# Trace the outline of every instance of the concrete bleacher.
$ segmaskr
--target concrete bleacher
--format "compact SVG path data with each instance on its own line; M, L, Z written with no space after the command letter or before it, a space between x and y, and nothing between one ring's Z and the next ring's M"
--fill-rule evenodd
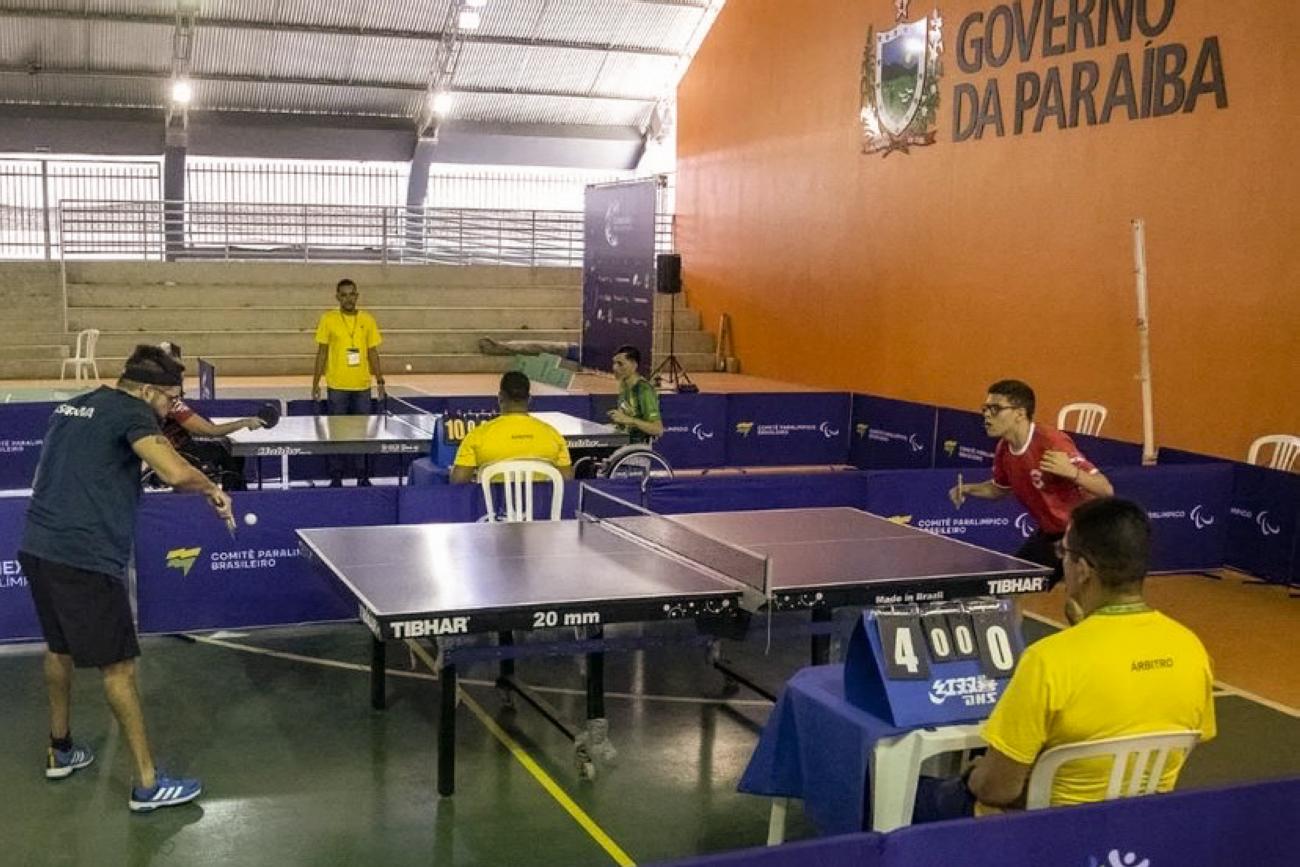
M0 379L58 377L62 359L70 354L76 336L67 334L63 317L59 263L0 263L0 308L3 312L4 338L0 343Z
M66 322L63 306L63 284L59 264L0 264L0 300L18 312L24 340L0 354L0 378L45 378L58 376L59 361L70 352L78 330L98 327L101 370L115 370L137 343L169 339L180 343L188 356L209 358L223 375L278 375L310 373L315 353L313 335L319 313L334 306L334 285L345 276L358 282L362 307L374 313L386 337L382 352L387 372L445 373L490 372L509 369L510 357L480 355L478 340L579 342L581 329L581 268L230 262L143 263L139 262L69 262L66 266ZM678 298L676 352L684 367L693 371L713 369L714 337ZM655 363L668 351L668 296L657 296Z

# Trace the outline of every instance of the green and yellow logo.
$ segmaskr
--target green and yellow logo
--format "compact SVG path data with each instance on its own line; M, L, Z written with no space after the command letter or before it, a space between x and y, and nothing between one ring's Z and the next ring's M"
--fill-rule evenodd
M958 444L957 440L953 439L949 439L944 442L944 448L945 452L949 457L953 456L956 451Z
M869 430L869 424L863 423L855 424L855 432L858 438L864 438Z
M736 432L743 436L748 436L754 426L754 422L750 421L744 421L736 424L735 428Z
M168 551L166 555L166 567L175 568L180 570L185 577L189 572L199 557L202 549L198 547L191 548L179 548Z

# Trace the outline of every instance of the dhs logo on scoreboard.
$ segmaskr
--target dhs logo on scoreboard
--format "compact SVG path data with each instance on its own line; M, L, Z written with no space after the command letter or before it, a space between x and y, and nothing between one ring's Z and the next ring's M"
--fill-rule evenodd
M936 706L941 705L953 698L966 707L995 705L998 697L998 682L980 673L975 676L936 679L932 682L928 695L929 701Z

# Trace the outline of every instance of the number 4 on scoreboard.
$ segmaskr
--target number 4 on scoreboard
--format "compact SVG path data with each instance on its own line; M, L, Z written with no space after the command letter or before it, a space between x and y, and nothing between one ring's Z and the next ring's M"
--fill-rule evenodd
M878 614L877 620L886 667L886 678L893 680L913 680L928 679L930 672L929 655L920 618L912 615Z

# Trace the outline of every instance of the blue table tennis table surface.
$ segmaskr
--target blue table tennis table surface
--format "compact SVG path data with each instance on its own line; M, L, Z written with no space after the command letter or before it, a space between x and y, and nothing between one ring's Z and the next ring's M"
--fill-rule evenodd
M307 554L331 573L357 599L372 626L394 618L465 618L456 633L528 627L519 613L551 610L588 612L588 623L635 619L664 619L724 611L737 604L753 608L756 596L775 611L850 604L877 605L1035 592L1048 589L1048 568L846 507L835 507L616 517L597 521L409 525L298 530ZM755 563L766 561L766 579L755 580Z

